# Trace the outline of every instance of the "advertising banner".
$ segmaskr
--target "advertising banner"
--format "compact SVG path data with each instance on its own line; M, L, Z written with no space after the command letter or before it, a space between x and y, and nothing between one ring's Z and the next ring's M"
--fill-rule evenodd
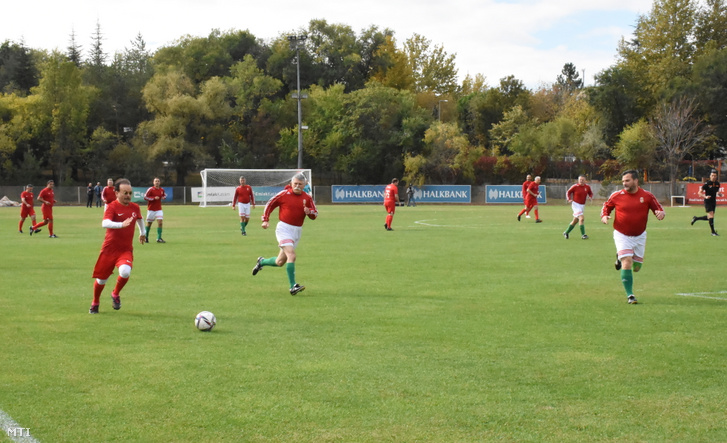
M704 199L698 195L700 189L703 185L703 183L687 183L686 190L686 205L703 205ZM727 205L727 197L717 197L717 205ZM720 182L720 192L725 196L725 185Z
M236 187L208 187L206 190L206 199L207 203L222 204L231 204L233 199ZM265 205L269 199L284 189L284 186L252 186L253 192L255 199L256 205ZM193 187L191 190L192 203L200 203L204 201L204 196L205 188L201 187Z
M486 188L486 203L491 204L523 204L522 185L488 185ZM546 185L540 185L539 188L540 195L537 200L538 204L546 204L547 200Z
M471 203L471 187L467 185L427 185L414 188L414 198L417 203ZM386 185L362 185L358 186L350 185L332 185L332 203L383 203L384 196L384 192ZM404 201L406 188L400 186L399 191L400 198Z

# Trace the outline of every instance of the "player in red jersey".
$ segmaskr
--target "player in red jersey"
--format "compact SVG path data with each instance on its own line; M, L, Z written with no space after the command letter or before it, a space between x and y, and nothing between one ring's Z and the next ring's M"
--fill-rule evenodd
M104 203L104 211L107 207L107 205L116 199L116 191L114 186L114 182L112 178L107 178L107 186L103 188L101 195Z
M387 213L386 221L384 226L387 231L393 231L391 226L395 212L396 207L399 202L398 185L398 178L393 178L391 184L387 185L384 191L384 206Z
M100 297L108 279L112 274L115 267L120 270L112 294L112 307L116 310L121 308L120 292L128 281L133 265L133 249L134 223L139 227L139 242L143 245L145 241L144 225L139 205L131 202L133 191L129 180L121 178L115 182L116 199L108 204L104 212L102 227L106 229L106 235L97 261L95 265L92 277L95 279L93 289L93 300L89 310L89 314L98 314Z
M525 211L526 218L530 218L529 214L530 210L527 205L527 197L528 195L527 190L529 186L532 182L532 175L528 174L525 181L523 182L522 187L522 197L526 212Z
M146 191L144 198L147 202L146 233L146 241L148 244L149 238L149 232L155 219L157 222L157 243L166 243L162 238L163 222L163 214L161 201L166 199L167 196L164 190L161 186L161 181L157 176L153 180L153 186Z
M34 188L32 184L28 184L25 189L20 195L21 203L21 208L19 226L18 224L19 233L23 234L23 228L24 222L29 216L31 219L31 231L33 226L36 222L36 214L34 208L34 199L33 188Z
M302 226L306 217L315 220L318 214L313 200L310 195L303 191L307 181L304 174L298 172L291 180L290 184L269 200L265 207L262 219L262 229L268 229L270 215L275 208L279 208L279 221L276 227L276 236L280 250L278 256L269 258L259 257L255 266L252 271L253 277L265 266L272 266L281 267L285 264L290 286L290 294L294 296L306 288L296 282L295 274L296 249L302 234Z
M539 217L539 211L537 201L537 199L540 195L539 190L539 186L541 182L541 177L536 176L534 180L529 184L526 190L525 207L519 212L517 216L517 220L520 221L523 214L528 213L533 209L535 213L536 223L542 223L542 221Z
M57 202L54 197L54 180L49 180L46 187L39 193L37 200L42 203L41 210L43 217L43 221L37 223L30 227L30 233L31 237L35 233L40 232L40 227L47 225L49 232L49 238L57 238L53 230L53 206Z
M569 188L566 193L566 199L571 204L573 212L573 219L564 233L563 231L563 235L567 240L569 237L569 233L574 229L576 224L579 224L582 239L588 239L588 237L585 233L584 218L584 210L586 202L589 197L592 202L593 193L584 175L580 175L578 178L578 182Z
M638 272L642 267L645 253L646 235L646 227L649 215L649 210L653 212L658 220L664 220L665 214L662 206L653 194L640 188L638 172L634 170L629 170L624 172L622 176L623 190L614 192L604 204L601 213L601 219L604 224L608 223L611 213L615 208L616 214L614 221L614 239L617 251L616 269L621 271L621 279L630 305L638 302L633 293L633 272Z
M233 210L237 208L240 219L241 235L246 236L246 227L249 222L251 210L255 208L255 200L253 191L251 186L246 184L246 179L242 175L239 179L240 186L236 188L233 198L232 204Z

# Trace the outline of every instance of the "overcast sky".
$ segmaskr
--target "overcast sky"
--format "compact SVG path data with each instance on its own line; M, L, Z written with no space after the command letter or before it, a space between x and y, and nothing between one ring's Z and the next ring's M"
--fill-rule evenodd
M268 41L280 35L305 29L311 19L324 19L330 23L349 25L356 33L373 25L394 30L398 46L415 33L422 35L451 54L455 54L460 80L466 75L483 74L490 86L497 85L501 78L512 74L531 88L554 82L565 63L574 63L588 85L593 84L593 75L615 63L617 46L621 37L630 38L639 15L650 13L653 0L375 0L354 2L323 0L300 1L190 0L76 0L60 1L40 0L29 2L10 0L3 5L0 41L22 41L30 48L67 51L72 31L85 52L90 47L97 23L102 27L104 51L111 54L131 47L131 42L140 32L150 51L172 44L183 35L206 36L213 30L248 30L258 38Z

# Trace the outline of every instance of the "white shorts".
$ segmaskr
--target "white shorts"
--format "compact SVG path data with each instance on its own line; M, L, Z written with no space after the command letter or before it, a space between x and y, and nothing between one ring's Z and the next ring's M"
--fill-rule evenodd
M302 227L295 226L279 221L276 227L276 236L279 246L279 247L288 246L293 246L294 249L297 245L301 237L302 233Z
M152 222L155 220L163 220L163 212L164 211L161 210L157 211L148 211L147 213L146 222Z
M573 216L574 218L582 216L584 213L585 204L580 204L575 202L575 201L570 205L572 206Z
M618 258L620 259L624 257L632 257L634 262L643 263L645 252L646 237L647 239L646 231L638 236L627 236L615 230L613 235L617 251Z
M238 202L237 205L239 216L249 217L251 213L251 204L249 203L244 203Z

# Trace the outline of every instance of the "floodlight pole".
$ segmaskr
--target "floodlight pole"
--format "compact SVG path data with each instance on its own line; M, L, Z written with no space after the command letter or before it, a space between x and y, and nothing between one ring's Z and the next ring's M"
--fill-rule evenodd
M444 99L443 100L439 100L438 105L438 119L441 124L441 106L443 102L448 102L448 100Z
M295 49L296 53L295 61L297 74L297 91L296 95L297 101L298 123L298 157L297 168L302 169L303 150L302 119L302 105L301 101L303 97L300 90L300 49L307 37L304 35L290 35L288 39L292 49Z

